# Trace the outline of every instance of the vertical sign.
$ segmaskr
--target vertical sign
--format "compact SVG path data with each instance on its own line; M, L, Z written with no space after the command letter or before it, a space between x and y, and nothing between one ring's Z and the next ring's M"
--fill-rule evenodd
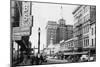
M22 27L24 27L29 26L27 27L32 26L32 16L30 15L31 9L30 10L31 5L30 7L31 3L31 2L24 1L23 3L22 1L22 15L20 25Z

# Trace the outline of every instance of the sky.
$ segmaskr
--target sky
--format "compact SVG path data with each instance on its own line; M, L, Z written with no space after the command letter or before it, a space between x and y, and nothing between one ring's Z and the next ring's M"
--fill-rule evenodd
M73 22L74 18L72 14L73 10L76 10L74 9L78 6L76 5L62 5L62 11L61 9L61 5L59 4L54 4L40 3L34 3L33 1L32 6L32 14L34 17L32 31L32 33L30 37L30 41L32 42L32 47L34 47L34 45L37 49L38 45L38 28L40 27L41 30L40 33L41 31L40 36L40 49L43 49L43 46L46 47L46 28L45 28L47 24L48 21L56 21L58 24L58 20L62 18L62 17L66 20L66 24L70 24L73 25L74 24L74 20Z

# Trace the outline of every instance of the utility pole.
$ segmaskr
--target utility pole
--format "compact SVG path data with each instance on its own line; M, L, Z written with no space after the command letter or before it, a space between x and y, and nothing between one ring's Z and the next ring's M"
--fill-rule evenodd
M38 29L38 54L40 54L40 26Z

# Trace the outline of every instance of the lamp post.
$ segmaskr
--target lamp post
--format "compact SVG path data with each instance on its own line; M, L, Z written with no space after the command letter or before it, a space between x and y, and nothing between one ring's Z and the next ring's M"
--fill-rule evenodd
M38 29L38 54L40 54L40 26Z

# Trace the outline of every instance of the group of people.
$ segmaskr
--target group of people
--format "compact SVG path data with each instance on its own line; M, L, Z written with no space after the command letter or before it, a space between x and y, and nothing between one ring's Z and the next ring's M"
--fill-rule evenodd
M31 61L32 65L39 65L43 63L44 62L46 62L46 60L44 56L39 54L35 55L31 57Z
M39 54L33 55L35 54L29 55L25 54L21 54L20 56L21 57L16 60L17 62L13 64L16 65L39 65L45 62L46 62L46 60L45 56L41 55L43 54ZM14 60L14 59L13 58L13 60Z

